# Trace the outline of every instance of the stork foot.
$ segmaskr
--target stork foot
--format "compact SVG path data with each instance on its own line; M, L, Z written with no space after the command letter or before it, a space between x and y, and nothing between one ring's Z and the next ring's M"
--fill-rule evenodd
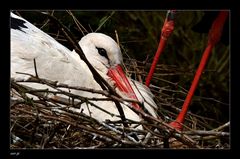
M182 130L182 124L181 123L177 121L174 121L169 124L169 125L176 129L180 131Z

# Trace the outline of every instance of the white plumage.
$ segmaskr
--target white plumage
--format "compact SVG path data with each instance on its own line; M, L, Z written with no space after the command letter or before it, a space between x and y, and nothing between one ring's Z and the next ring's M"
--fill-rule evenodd
M16 73L17 72L22 72L34 75L35 73L33 58L35 59L37 68L38 75L40 78L44 78L73 86L83 86L88 88L92 88L97 90L101 90L99 84L95 81L91 72L85 62L81 60L79 56L75 51L71 51L59 43L54 39L24 19L15 15L16 14L11 13L11 78L18 80L27 80L30 76ZM88 60L99 73L109 84L113 86L114 82L108 75L108 72L110 68L122 63L122 55L119 47L113 39L106 35L99 33L89 33L80 40L79 44ZM157 116L153 107L157 107L153 100L153 96L148 88L136 81L128 79L139 101L143 102L146 108L152 116ZM119 120L119 118L105 113L94 107L89 107L89 111L86 105L83 104L80 111L88 115L90 110L91 116L102 122L107 119L112 120ZM118 115L119 113L114 103L110 101L95 101L96 104L102 108L110 112ZM142 119L126 105L122 104L122 105L126 118L138 121ZM82 96L89 97L102 98L102 95L75 90L72 92ZM24 81L24 84L36 88L42 88L47 87L43 85L30 83L26 84ZM107 55L101 55L99 52L100 48L106 51ZM124 96L125 94L116 88L118 93ZM137 89L135 86L136 83Z

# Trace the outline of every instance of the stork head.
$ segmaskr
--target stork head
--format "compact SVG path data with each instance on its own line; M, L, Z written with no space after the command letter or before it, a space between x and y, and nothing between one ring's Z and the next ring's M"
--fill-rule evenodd
M82 37L82 38L79 43L85 55L94 68L101 72L107 72L109 68L120 64L122 63L122 56L120 48L116 42L110 37L104 34L100 33L90 33Z
M122 54L120 48L116 42L110 37L104 34L100 33L89 33L82 38L79 43L85 55L88 60L92 65L105 79L109 79L110 78L118 88L121 91L125 93L128 97L128 98L137 99L136 95L133 90L121 66L122 61L123 62L122 58ZM139 109L139 107L136 103L132 105Z

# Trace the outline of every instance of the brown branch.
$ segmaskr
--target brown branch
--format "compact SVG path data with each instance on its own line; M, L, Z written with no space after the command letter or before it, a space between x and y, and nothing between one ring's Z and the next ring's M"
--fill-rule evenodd
M192 131L188 131L182 132L183 134L192 135L199 135L204 136L208 135L217 136L221 136L226 137L224 136L228 136L231 134L228 132L223 132L209 131L198 130L194 130Z
M51 116L42 114L38 114L39 118L49 119L58 121L71 125L75 127L77 127L84 130L85 131L100 135L108 138L119 143L119 144L123 144L131 146L145 146L140 144L142 143L137 143L125 140L116 136L114 136L109 133L95 129L76 123L78 122L67 120L65 119L60 116ZM31 115L35 116L35 114L31 112L25 110L21 108L14 108L17 110L25 113Z
M58 89L59 88L66 88L71 89L84 91L92 93L101 94L112 99L120 102L123 103L124 101L129 102L140 104L142 103L138 101L133 99L128 98L118 97L109 93L108 91L104 90L100 90L92 89L84 87L76 86L70 86L66 84L60 83L56 81L52 81L47 79L36 77L30 74L27 73L15 72L19 74L29 75L30 77L29 79L25 80L18 80L16 81L15 79L11 78L11 81L20 82L32 82L45 84L56 89L60 91L63 91ZM86 96L85 98L87 98Z

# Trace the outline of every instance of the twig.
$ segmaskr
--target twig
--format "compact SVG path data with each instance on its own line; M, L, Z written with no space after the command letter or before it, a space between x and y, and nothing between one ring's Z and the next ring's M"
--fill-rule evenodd
M34 59L34 65L35 75L37 79L39 77L37 72L36 61L34 57L33 61Z
M27 73L15 72L19 74L29 75L31 77L26 80L16 80L12 78L11 77L11 81L20 82L32 82L45 84L58 90L60 90L56 88L65 88L77 90L85 91L87 92L101 94L105 96L113 99L114 100L121 102L126 101L126 102L130 102L140 104L142 103L138 101L133 99L120 97L120 98L116 96L109 93L108 91L102 90L91 89L89 88L77 86L70 86L66 84L61 83L56 81L52 81L47 79L36 77L30 74ZM60 91L62 91L61 89ZM57 93L56 91L55 93ZM87 98L86 96L85 98Z
M221 132L211 131L213 130L209 131L195 130L192 131L188 131L182 132L183 134L192 135L199 135L203 136L207 135L220 136L225 136L223 137L228 136L231 134L227 132Z
M84 35L85 35L84 32L88 33L88 32L85 28L77 19L71 11L72 10L67 10L68 14L71 15L71 16L73 19L77 27L82 33Z
M219 131L225 128L230 126L230 122L228 122L224 124L215 129L211 130L214 131Z

